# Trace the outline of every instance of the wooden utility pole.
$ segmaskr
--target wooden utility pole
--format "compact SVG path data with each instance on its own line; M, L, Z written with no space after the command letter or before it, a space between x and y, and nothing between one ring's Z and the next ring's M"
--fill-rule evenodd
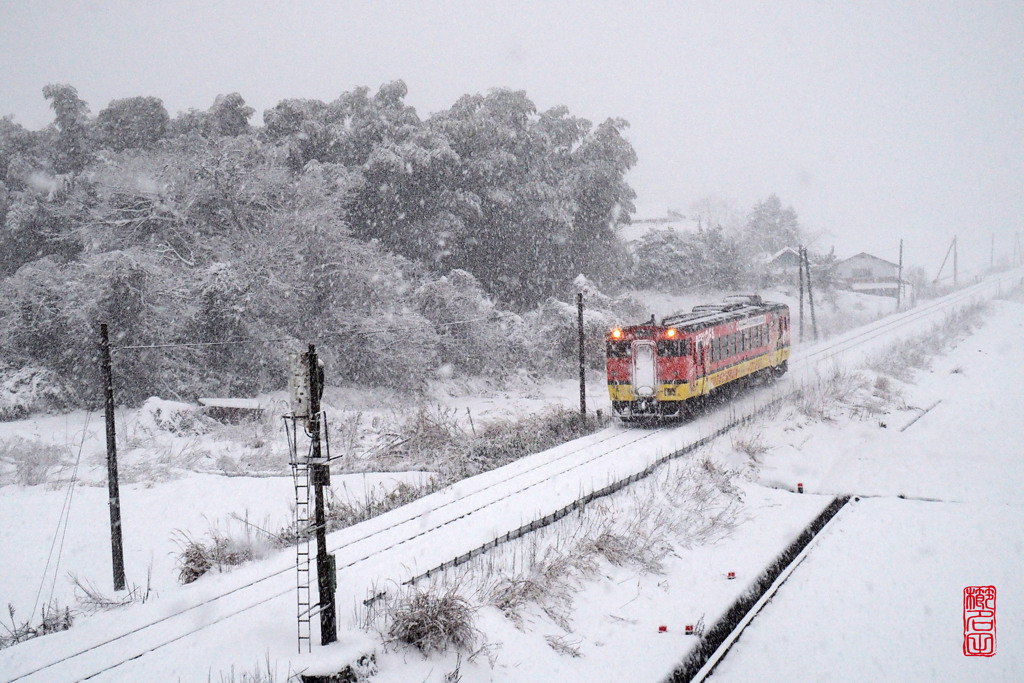
M585 370L584 333L583 310L583 293L578 291L577 296L578 322L579 360L580 409L582 424L585 424L586 414L586 393Z
M803 259L806 270L808 301L810 310L812 325L812 329L815 341L818 341L818 331L816 321L811 274L809 263L809 257L806 247L803 250Z
M798 245L799 269L798 267L799 275L799 338L802 343L804 337L804 275L803 260L804 246Z
M124 566L117 461L113 386L110 348L107 323L100 323L100 345L105 412L110 526L111 530L111 545L114 591L125 590L126 582Z
M316 533L317 557L318 597L320 609L321 644L326 645L337 641L335 592L336 588L336 567L333 555L328 555L326 540L326 523L323 487L330 484L329 465L322 456L320 434L320 398L322 389L319 364L314 344L309 344L307 357L308 361L310 394L309 401L309 432L312 440L310 465L315 496L314 520Z
M953 251L953 275L954 289L956 289L958 284L958 264L957 241L957 236L954 236L952 245Z
M952 252L954 259L954 289L956 285L957 273L957 268L956 263L957 259L956 252L956 237L954 237L949 247L937 274L932 284L936 284L939 280L950 255Z
M903 241L901 237L899 244L899 256L897 277L896 300L896 307L897 313L900 309L901 299L901 295L903 287L902 277L903 261Z

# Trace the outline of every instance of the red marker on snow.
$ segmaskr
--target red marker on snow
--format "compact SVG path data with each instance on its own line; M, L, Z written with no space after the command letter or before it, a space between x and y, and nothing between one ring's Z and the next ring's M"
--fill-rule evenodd
M803 494L803 483L801 482L800 481L797 485L798 494L799 493Z
M667 632L667 626L663 625L660 625L658 629L659 632Z
M727 578L731 580L736 578L736 575L734 571L730 571L727 575Z
M689 624L688 623L685 627L685 634L688 635L692 635L694 630L694 629L693 625Z

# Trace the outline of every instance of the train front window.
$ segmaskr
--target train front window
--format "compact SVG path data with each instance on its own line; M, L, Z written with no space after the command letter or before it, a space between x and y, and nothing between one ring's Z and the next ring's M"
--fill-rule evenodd
M662 340L657 342L657 347L658 355L662 357L681 357L690 354L689 340L676 340Z
M628 358L631 354L631 346L629 342L625 341L607 341L607 356L610 358Z

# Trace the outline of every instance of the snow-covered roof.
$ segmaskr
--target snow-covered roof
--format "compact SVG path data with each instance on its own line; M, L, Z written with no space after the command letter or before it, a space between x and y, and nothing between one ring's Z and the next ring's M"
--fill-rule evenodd
M259 401L255 399L235 398L199 398L198 401L202 406L208 407L252 410L261 410L262 406Z
M899 265L864 252L860 252L860 253L838 262L837 265L857 259L865 258L880 262L897 269Z

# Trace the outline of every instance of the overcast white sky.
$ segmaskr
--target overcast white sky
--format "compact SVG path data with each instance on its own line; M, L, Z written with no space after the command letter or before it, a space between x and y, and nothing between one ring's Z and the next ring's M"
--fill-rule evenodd
M72 83L96 114L112 99L138 95L160 96L170 112L209 107L217 94L238 91L259 113L287 97L333 99L354 87L404 79L410 89L406 100L423 117L450 106L459 96L505 86L525 90L541 110L560 104L596 123L610 116L625 118L640 161L630 176L642 215L663 214L667 208L685 209L706 194L734 199L743 211L773 192L796 209L805 228L821 234L815 247L835 246L841 257L863 250L896 261L898 238L905 237L906 259L934 275L953 235L958 233L961 268L987 266L991 234L996 234L996 254L1011 254L1014 237L1024 227L1024 1L837 2L272 2L253 0L186 2L59 2L0 0L0 113L37 130L53 118L40 91L47 82Z

